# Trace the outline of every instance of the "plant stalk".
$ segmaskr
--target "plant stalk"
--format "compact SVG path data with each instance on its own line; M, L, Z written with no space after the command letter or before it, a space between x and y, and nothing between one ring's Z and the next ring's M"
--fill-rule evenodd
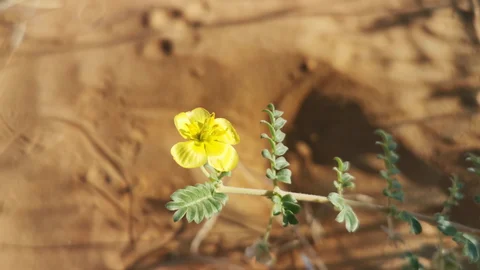
M267 243L273 226L273 222L274 216L273 207L270 215L269 220L269 221L266 231L264 235L264 242L266 242Z
M221 184L216 187L216 192L220 193L237 194L258 196L262 196L270 198L274 195L273 191L261 189L255 189L226 186ZM299 201L322 203L330 203L328 197L319 195L315 195L300 193L284 191L279 188L274 191L282 196L290 195ZM351 206L357 208L385 213L389 213L389 207L360 201L344 199L346 203ZM460 231L480 235L480 229L470 227L454 222L450 224ZM434 217L418 213L407 211L410 214L414 216L419 220L426 222L430 224L436 225L436 220Z

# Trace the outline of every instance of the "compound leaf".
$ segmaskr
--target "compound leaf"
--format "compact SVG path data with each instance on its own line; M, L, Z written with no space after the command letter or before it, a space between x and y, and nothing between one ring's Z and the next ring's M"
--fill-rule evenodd
M188 222L192 222L193 221L198 224L204 220L210 218L221 211L229 197L225 194L215 192L215 186L211 183L207 183L203 184L198 184L194 186L189 186L184 189L177 190L170 196L173 201L166 203L166 208L172 211L176 211L172 218L176 222L180 220L185 216Z

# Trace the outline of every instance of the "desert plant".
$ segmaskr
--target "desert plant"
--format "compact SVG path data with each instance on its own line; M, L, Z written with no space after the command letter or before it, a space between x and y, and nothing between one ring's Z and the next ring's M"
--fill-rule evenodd
M201 108L178 114L173 121L181 136L187 141L175 144L170 151L175 161L184 168L200 168L208 179L205 183L187 187L174 192L171 197L172 201L166 204L167 209L174 211L173 220L178 221L184 217L189 221L198 223L219 213L228 200L228 194L244 194L256 196L265 196L271 200L272 207L267 228L263 238L250 247L250 252L259 261L265 263L271 261L269 253L269 238L275 216L282 216L284 227L298 224L297 214L302 210L299 201L322 203L330 203L338 213L335 221L345 224L347 232L355 232L359 227L360 223L354 209L361 208L382 212L386 215L388 236L393 241L400 240L394 230L394 220L409 223L411 234L422 234L422 222L433 224L438 228L439 238L438 249L432 261L433 269L461 269L461 264L455 251L445 249L442 244L443 236L451 237L462 249L462 254L472 263L480 263L480 248L475 235L480 233L479 229L472 228L450 221L449 215L453 209L464 196L461 192L463 185L458 176L452 176L452 185L449 189L450 194L441 212L430 216L403 210L397 205L404 201L404 191L396 176L401 173L396 164L400 157L396 152L397 144L391 135L381 129L374 132L382 139L376 142L384 152L377 157L383 161L386 168L378 173L387 182L382 194L388 199L386 205L378 205L360 201L345 199L344 192L355 188L355 178L349 173L350 163L338 157L334 158L336 165L334 169L338 178L332 182L337 191L324 196L292 192L281 189L278 183L291 184L291 173L288 162L284 156L289 148L283 144L286 135L282 130L287 121L282 117L283 112L276 109L272 103L263 111L268 115L268 120L260 120L267 127L269 134L264 133L259 136L268 141L270 148L261 150L261 155L270 162L270 167L266 169L266 177L273 182L273 190L254 189L224 185L222 178L231 176L231 172L237 165L239 158L233 146L241 141L231 122L222 118L215 118L215 114ZM402 269L425 269L414 254L410 252L405 254L406 264ZM470 154L467 159L474 164L468 170L480 176L480 157ZM480 204L480 194L473 199Z

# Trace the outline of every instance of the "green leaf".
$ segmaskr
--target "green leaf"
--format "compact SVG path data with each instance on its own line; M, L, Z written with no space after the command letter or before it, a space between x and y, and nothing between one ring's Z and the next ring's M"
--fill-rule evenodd
M278 215L278 211L280 210L283 215L283 226L285 227L291 224L293 225L298 224L298 221L294 214L300 213L299 212L301 208L294 197L292 195L288 194L282 197L277 194L272 197L272 201L274 201L274 206L273 211L274 215Z
M348 232L354 232L358 229L359 225L359 221L358 218L351 207L347 205L340 211L341 212L337 215L336 220L337 222L341 223L345 222L345 225Z
M275 145L274 154L278 156L282 156L283 155L288 151L288 147L286 147L283 143L279 143Z
M474 198L474 201L478 204L480 204L480 195L476 195Z
M284 113L284 112L279 110L275 110L274 112L274 116L277 117L281 117Z
M399 201L403 202L404 198L404 196L403 191L399 190L395 190L391 191L387 188L386 187L383 191L383 194L388 197L392 198Z
M390 178L390 177L388 173L388 171L384 170L382 170L379 172L381 177L387 180L391 179Z
M298 214L300 212L301 208L299 204L290 202L284 202L283 205L285 209L290 211L295 214Z
M445 226L445 224L442 225L445 227L440 228L440 226L438 227L440 231L444 234L448 236L452 236L456 234L457 233L457 229L455 227L451 226Z
M341 181L344 183L350 182L354 180L355 179L351 174L347 173L343 173L341 177Z
M346 219L346 228L348 232L354 232L358 229L359 225L359 220L355 213L351 207L349 207L349 211L347 212Z
M403 191L396 191L391 194L393 199L395 199L401 202L403 202L404 198L404 194Z
M275 169L280 170L289 166L290 165L284 157L278 157L275 161Z
M338 181L334 181L334 185L337 190L337 191L342 188L342 186Z
M337 157L334 158L334 159L337 163L337 167L335 168L334 166L334 169L336 169L340 172L342 173L347 172L350 168L350 163L347 161L344 162L341 158Z
M288 194L282 197L282 204L285 210L288 210L295 214L299 213L301 208L294 197L289 194Z
M282 198L281 196L277 194L277 195L272 196L272 201L276 204L282 204Z
M333 192L328 195L328 197L329 201L334 205L336 209L340 211L336 218L337 222L341 223L345 222L345 225L348 232L353 232L357 230L359 226L359 222L358 218L351 207L350 206L346 204L344 199L340 194Z
M263 149L261 153L263 157L269 160L272 160L272 156L270 152L266 149Z
M290 194L288 194L284 196L281 199L282 202L290 202L294 203L298 201Z
M390 169L390 175L395 175L400 173L400 171L397 167L393 167L391 168Z
M278 143L283 142L284 138L285 140L286 134L280 130L279 130L275 132L274 136L274 140Z
M266 125L267 125L268 128L271 135L275 137L276 136L276 132L272 124L271 125L268 121L262 120L260 120L260 123L262 123ZM263 139L263 134L261 136Z
M336 157L333 159L337 162L337 166L336 169L337 167L340 172L346 171L344 169L344 164L341 158L337 157ZM334 168L335 170L335 167Z
M221 193L216 193L214 184L210 183L203 184L198 184L194 186L189 186L184 189L177 190L170 196L173 201L166 203L166 208L171 211L176 211L173 216L173 220L176 222L186 216L188 223L193 221L198 224L205 219L209 219L214 215L220 212L228 199L228 195Z
M480 157L479 157L476 155L472 153L469 153L467 154L468 156L466 160L468 161L472 161L471 162L480 164Z
M398 154L392 151L388 157L389 161L392 163L397 163L400 158Z
M273 126L274 126L275 130L277 130L277 131L284 127L287 122L288 121L281 117L280 117L276 119Z
M266 125L268 126L266 127L273 128L273 126L271 125L272 124L265 120L260 120L260 123L262 123Z
M478 262L480 257L480 252L478 242L476 238L471 235L464 233L463 232L463 236L466 241L465 240L465 245L463 250L463 254L469 258L470 262Z
M374 131L374 134L378 135L382 138L383 142L377 142L378 144L387 145L393 139L392 136L383 130L382 129L378 129Z
M355 187L355 183L351 182L347 182L349 183L344 183L343 186L343 188L354 189Z
M404 211L401 211L401 212L397 214L397 218L406 222L409 223L410 227L410 231L411 233L416 235L421 233L422 231L422 227L420 223L415 216L414 216L408 212Z
M343 164L343 172L345 172L349 170L350 168L350 163L347 161L346 160Z
M399 181L395 179L392 179L392 188L401 190L402 188L402 187Z
M418 259L415 255L410 252L407 252L404 256L407 260L408 264L402 267L402 270L423 270L425 269L424 266L419 263Z
M421 233L422 231L422 227L419 221L414 217L412 217L412 218L409 223L410 223L411 231L412 233L416 235Z
M245 251L245 256L249 258L255 258L255 260L259 263L267 265L271 264L273 260L269 248L269 244L263 240L260 240L256 242L251 246L247 247Z
M267 168L266 173L267 178L272 179L270 180L275 180L277 178L276 173L275 171L270 168Z
M269 103L267 106L268 109L273 112L275 111L275 107L273 103Z
M275 118L274 113L274 112L268 109L266 109L262 110L262 111L267 113L271 122L273 122Z
M478 262L480 258L479 244L478 243L477 239L471 235L464 233L458 232L453 238L453 240L457 242L458 244L462 244L463 246L462 254L468 258L470 262Z
M392 151L397 150L395 149L399 146L398 145L395 141L392 140L388 142L387 147L390 151Z
M282 225L283 227L287 227L289 225L294 225L298 224L298 221L295 215L292 211L284 209L283 214L283 221Z
M276 179L281 182L288 184L291 184L291 174L292 176L291 170L287 169L281 169L277 174Z
M457 230L451 223L446 216L440 214L436 214L435 216L437 223L437 228L444 234L448 236L454 236L457 234Z
M470 168L467 168L467 171L475 174L480 175L480 170L472 167L468 167Z
M283 222L282 226L285 227L287 227L289 224L294 225L298 224L298 221L295 216L291 211L286 210L284 215L283 218Z
M181 208L179 209L174 213L173 218L174 222L176 222L180 220L186 213L187 212L187 208ZM170 208L169 210L171 210Z
M276 216L282 213L282 204L274 204L273 211L274 216Z
M345 204L344 198L337 193L333 192L328 195L329 202L330 201L334 206L334 207L340 210L344 208Z
M226 171L228 172L220 172L220 174L218 176L219 179L222 179L224 177L230 177L231 175L231 171Z

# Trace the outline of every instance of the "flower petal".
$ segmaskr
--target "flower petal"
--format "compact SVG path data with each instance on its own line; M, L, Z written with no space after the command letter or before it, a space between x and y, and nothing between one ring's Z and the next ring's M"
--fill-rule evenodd
M200 143L196 143L193 141L189 141L187 142L181 142L174 145L171 149L171 154L176 162L181 166L185 168L195 168L203 166L207 161L207 157L205 149L204 144Z
M240 141L239 135L238 134L232 125L229 121L223 118L218 118L214 120L214 124L218 125L221 129L225 131L226 132L216 138L217 141L229 144L234 145L238 144Z
M206 109L199 107L200 108L195 108L195 109L186 113L191 123L198 122L202 124L206 122L205 121L211 117L211 115Z
M219 142L210 142L205 144L205 146L208 158L208 163L218 171L224 171L224 172L233 170L237 166L239 159L238 155L235 149L231 145Z
M211 142L205 142L205 149L208 157L209 156L220 156L226 151L225 148L229 145L221 142L209 141Z
M177 114L174 118L174 123L176 128L179 132L182 137L186 139L190 139L190 133L188 125L191 123L187 113L183 112L179 114Z

